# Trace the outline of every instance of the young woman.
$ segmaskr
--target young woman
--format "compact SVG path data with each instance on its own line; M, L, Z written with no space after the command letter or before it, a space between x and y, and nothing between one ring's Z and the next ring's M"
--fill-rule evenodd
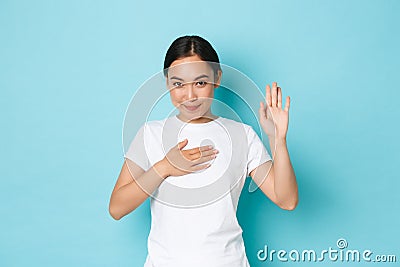
M274 157L273 161L259 138L251 126L215 115L210 111L215 89L220 85L222 74L217 54L209 42L198 36L183 36L176 39L168 49L164 63L164 73L171 100L180 114L162 120L146 122L139 130L125 155L125 160L110 199L109 211L112 217L117 220L128 214L144 202L150 194L152 220L150 233L148 239L148 253L144 267L175 266L242 267L249 266L242 237L242 230L237 221L236 212L239 196L247 176L251 177L266 196L283 209L293 210L298 202L298 192L295 174L291 164L286 143L290 98L286 98L285 107L282 106L282 91L275 81L271 86L266 86L266 104L260 101L259 120L263 130L268 136Z

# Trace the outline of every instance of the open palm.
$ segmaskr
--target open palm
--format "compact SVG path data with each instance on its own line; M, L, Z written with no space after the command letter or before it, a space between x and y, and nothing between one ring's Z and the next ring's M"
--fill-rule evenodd
M282 91L280 87L278 87L276 82L272 83L272 90L268 84L266 87L266 105L262 102L260 102L259 115L260 124L265 132L269 138L273 138L277 139L282 138L286 138L288 127L289 116L290 98L288 95L286 98L285 105L282 110Z

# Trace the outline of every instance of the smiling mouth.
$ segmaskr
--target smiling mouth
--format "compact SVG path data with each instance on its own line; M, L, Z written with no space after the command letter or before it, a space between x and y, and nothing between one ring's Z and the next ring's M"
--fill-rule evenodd
M189 111L194 111L198 109L198 108L201 104L194 106L182 105Z

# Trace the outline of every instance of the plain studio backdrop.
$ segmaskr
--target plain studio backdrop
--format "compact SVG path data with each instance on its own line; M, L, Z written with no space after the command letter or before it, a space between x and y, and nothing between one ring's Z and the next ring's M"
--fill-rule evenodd
M398 102L400 98L399 51L400 1L393 0L373 1L218 1L20 1L2 0L0 4L0 69L1 107L0 266L143 266L147 251L147 237L150 227L149 201L119 221L114 221L108 212L109 198L123 162L122 129L125 111L133 95L143 82L161 70L166 50L175 37L187 34L198 34L211 42L219 54L221 62L240 70L256 83L264 93L265 84L277 81L285 94L292 97L288 138L288 146L299 184L300 202L296 210L290 212L279 209L258 190L249 194L247 180L239 202L238 218L242 227L248 257L252 266L288 266L277 259L260 261L256 253L267 245L269 250L337 249L338 238L346 238L348 249L371 250L376 255L400 255L398 240L400 233L399 155L398 120L400 113ZM366 263L332 262L326 259L322 265L362 265ZM314 266L314 262L295 262L293 266Z

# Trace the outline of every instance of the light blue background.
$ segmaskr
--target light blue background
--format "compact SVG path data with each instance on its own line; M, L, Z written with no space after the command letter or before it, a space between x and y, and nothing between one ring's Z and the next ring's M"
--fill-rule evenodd
M320 249L336 248L336 240L341 237L346 238L350 249L371 249L376 254L395 254L400 262L400 232L399 155L398 120L400 112L397 101L400 97L399 52L400 1L393 0L375 1L243 1L235 3L230 1L113 1L4 1L0 1L0 65L1 111L0 266L142 266L147 252L146 245L150 222L148 201L136 210L119 221L114 221L108 213L109 198L123 162L122 127L125 110L134 92L148 77L161 70L166 49L176 37L186 34L200 34L215 46L222 62L243 71L261 87L276 81L292 99L288 145L299 183L300 201L298 208L292 212L280 210L259 191L251 194L243 190L238 211L249 259L252 266L289 266L276 260L261 262L256 259L257 251L267 245L272 249ZM289 263L290 266L326 266L330 261L321 263ZM335 262L335 266L364 265Z

